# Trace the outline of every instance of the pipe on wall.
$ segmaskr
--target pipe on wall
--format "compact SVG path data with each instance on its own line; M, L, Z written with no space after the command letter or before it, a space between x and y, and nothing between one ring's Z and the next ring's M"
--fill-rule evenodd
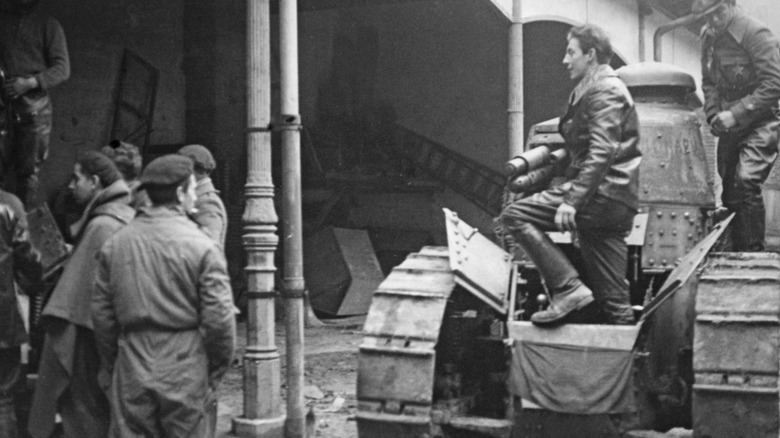
M522 0L513 0L512 15L512 20L509 31L508 55L508 154L510 159L521 154L524 149L524 102L523 87L524 83L523 72L523 36L522 13Z
M654 61L658 62L662 62L663 55L662 50L662 36L667 33L679 27L685 26L694 23L702 17L702 14L691 14L684 16L658 27L655 32L653 37L654 55Z
M301 119L299 112L298 45L297 0L279 0L280 38L280 74L281 114L279 127L281 131L284 256L283 288L282 297L284 301L286 336L287 417L285 427L285 438L304 438L306 433L305 427L304 372L304 305L305 287L303 271L303 245L301 167L301 143L300 139Z

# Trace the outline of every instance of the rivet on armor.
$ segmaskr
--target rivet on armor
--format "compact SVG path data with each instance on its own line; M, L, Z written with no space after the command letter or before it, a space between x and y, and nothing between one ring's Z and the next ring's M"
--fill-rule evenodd
M684 217L688 218L689 216L690 218L690 213L686 211L684 214Z
M664 234L664 230L659 230L658 232L659 236L663 236Z
M667 265L667 261L668 260L664 259L663 258L662 263L664 266Z
M674 212L671 212L671 216L672 218L676 218L676 212L672 211Z
M657 212L657 217L660 218L663 216L663 213L660 211Z
M650 267L651 266L655 265L655 261L654 259L650 259L648 263L649 263Z

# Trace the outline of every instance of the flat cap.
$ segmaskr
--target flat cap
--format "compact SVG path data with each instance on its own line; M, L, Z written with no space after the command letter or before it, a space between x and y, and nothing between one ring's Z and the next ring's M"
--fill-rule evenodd
M150 162L143 170L140 180L142 186L165 186L178 185L193 174L193 163L191 159L181 155L169 154L157 158Z
M178 154L188 157L192 160L196 168L202 169L208 172L212 171L216 166L215 160L209 150L205 146L197 144L193 144L191 145L187 145L178 150Z

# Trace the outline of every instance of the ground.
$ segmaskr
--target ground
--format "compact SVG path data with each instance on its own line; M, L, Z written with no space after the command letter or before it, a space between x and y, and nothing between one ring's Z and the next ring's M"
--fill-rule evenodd
M333 322L305 328L304 342L305 360L305 378L307 411L311 408L314 414L314 437L327 438L357 438L357 430L354 417L357 406L356 397L357 353L361 339L362 321L358 320ZM219 411L218 436L222 438L230 437L231 419L243 415L242 382L242 368L241 361L246 343L246 325L242 323L238 326L239 338L235 363L224 379L219 390ZM282 400L281 411L285 411L284 399L285 395L285 343L283 323L279 322L276 327L276 344L281 356Z

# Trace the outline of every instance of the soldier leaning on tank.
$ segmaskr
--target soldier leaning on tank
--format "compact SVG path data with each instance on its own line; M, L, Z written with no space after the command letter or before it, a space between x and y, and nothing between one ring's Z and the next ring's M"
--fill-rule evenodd
M559 125L571 163L566 172L566 182L531 196L514 201L505 208L501 216L502 224L534 262L552 296L549 309L532 314L531 321L539 325L561 323L571 313L584 307L595 299L611 324L631 324L634 320L625 273L627 262L627 246L624 240L630 230L638 208L637 187L640 160L638 120L632 99L626 87L608 64L613 53L609 39L603 30L593 24L570 29L564 63L577 84L571 95L568 108ZM577 232L589 284L584 285L572 264L544 232L557 230Z
M717 153L718 170L723 182L722 202L725 207L736 214L732 226L733 251L764 251L765 215L761 187L767 178L778 153L778 133L780 121L775 112L780 98L780 47L776 38L766 26L743 13L736 5L734 0L695 0L692 12L705 14L707 22L702 31L702 87L705 98L705 113L713 134L719 137Z
M40 279L42 272L40 257L30 244L27 228L27 224L21 202L16 196L0 190L0 437L17 437L17 429L14 400L18 386L23 380L20 345L27 342L27 335L17 302L15 281L26 282L35 282Z
M37 8L38 0L4 0L0 16L0 66L3 72L2 99L0 106L0 124L6 134L0 140L0 165L3 176L13 169L16 181L3 181L4 185L13 186L13 190L22 200L28 208L37 204L38 174L42 162L47 158L52 121L52 108L48 91L66 80L70 74L70 64L64 32L61 25L53 18L43 15Z

